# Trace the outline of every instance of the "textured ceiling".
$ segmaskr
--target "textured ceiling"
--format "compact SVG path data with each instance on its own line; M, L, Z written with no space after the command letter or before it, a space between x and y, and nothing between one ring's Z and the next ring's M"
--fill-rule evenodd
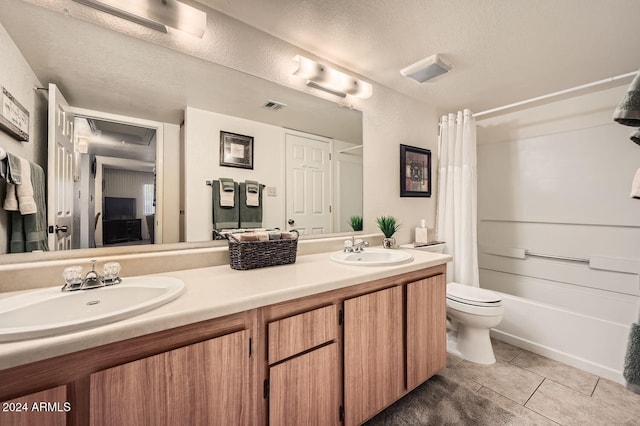
M483 110L637 70L640 66L640 37L638 33L638 18L640 14L640 0L396 0L349 1L339 0L246 0L198 0L204 4L379 83L434 106L441 112L467 107L477 112ZM421 85L400 75L399 70L434 53L441 53L455 65L453 71Z
M362 115L360 111L338 107L336 103L217 64L210 61L147 41L72 17L72 12L94 10L70 1L47 0L37 2L62 8L61 13L20 0L0 0L0 22L19 49L42 84L56 83L71 105L82 108L178 124L182 121L187 106L308 132L354 143L362 143ZM262 107L269 98L283 103L288 106L279 112L272 112ZM135 29L144 28L99 12L93 12L98 16ZM153 35L158 34L170 40L175 38L149 29Z
M341 108L341 116L357 125L337 125L335 103L309 105L312 101L291 74L293 54L305 51L434 107L441 113L468 107L476 112L640 69L640 38L637 33L640 0L349 0L183 0L208 11L208 29L203 39L183 38L176 32L165 35L97 11L69 0L1 0L0 21L16 43L42 83L57 82L71 102L82 107L116 112L162 121L179 123L186 105L352 141L361 139L361 134L333 134L339 129L361 128L358 114ZM399 74L400 69L434 53L440 53L456 65L453 70L421 85ZM259 108L269 98L286 103L290 106L278 114ZM218 64L263 77L258 79ZM261 31L287 41L281 44ZM219 19L222 12L236 19ZM286 115L299 115L290 122ZM615 83L627 85L630 79Z

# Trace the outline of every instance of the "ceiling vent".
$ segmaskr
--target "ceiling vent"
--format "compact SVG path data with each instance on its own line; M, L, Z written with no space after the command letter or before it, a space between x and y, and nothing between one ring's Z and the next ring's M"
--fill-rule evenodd
M440 55L434 54L403 69L399 72L404 76L409 77L415 80L419 83L422 83L447 72L453 68L453 65Z
M287 106L286 104L279 102L271 100L268 100L262 107L272 111L276 111L276 112L282 109Z

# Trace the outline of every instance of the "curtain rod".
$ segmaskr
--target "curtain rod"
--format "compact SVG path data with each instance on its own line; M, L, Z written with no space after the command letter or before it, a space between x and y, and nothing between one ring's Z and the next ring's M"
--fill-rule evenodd
M624 74L604 79L581 85L544 95L525 100L499 107L487 110L472 114L473 117L478 117L500 111L512 108L534 102L569 93L591 87L613 82L617 80L634 76L638 74L638 70Z

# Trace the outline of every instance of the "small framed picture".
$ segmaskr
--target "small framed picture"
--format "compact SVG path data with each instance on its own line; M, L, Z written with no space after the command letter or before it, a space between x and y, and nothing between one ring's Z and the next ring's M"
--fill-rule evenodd
M222 131L220 133L220 165L223 166L253 169L253 137Z
M400 197L431 197L431 150L404 145L400 144Z
M19 141L28 142L29 140L29 111L17 101L7 89L3 87L0 93L0 129Z

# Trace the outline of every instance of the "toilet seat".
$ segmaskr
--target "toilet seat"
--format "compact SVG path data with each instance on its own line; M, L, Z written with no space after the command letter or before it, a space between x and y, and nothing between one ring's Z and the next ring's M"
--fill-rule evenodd
M447 284L446 295L447 299L460 303L480 307L495 307L502 306L501 302L502 298L499 294L488 290L452 282Z
M457 311L479 316L500 316L504 314L504 308L500 302L494 305L490 306L479 306L462 302L447 298L446 303L447 308Z

